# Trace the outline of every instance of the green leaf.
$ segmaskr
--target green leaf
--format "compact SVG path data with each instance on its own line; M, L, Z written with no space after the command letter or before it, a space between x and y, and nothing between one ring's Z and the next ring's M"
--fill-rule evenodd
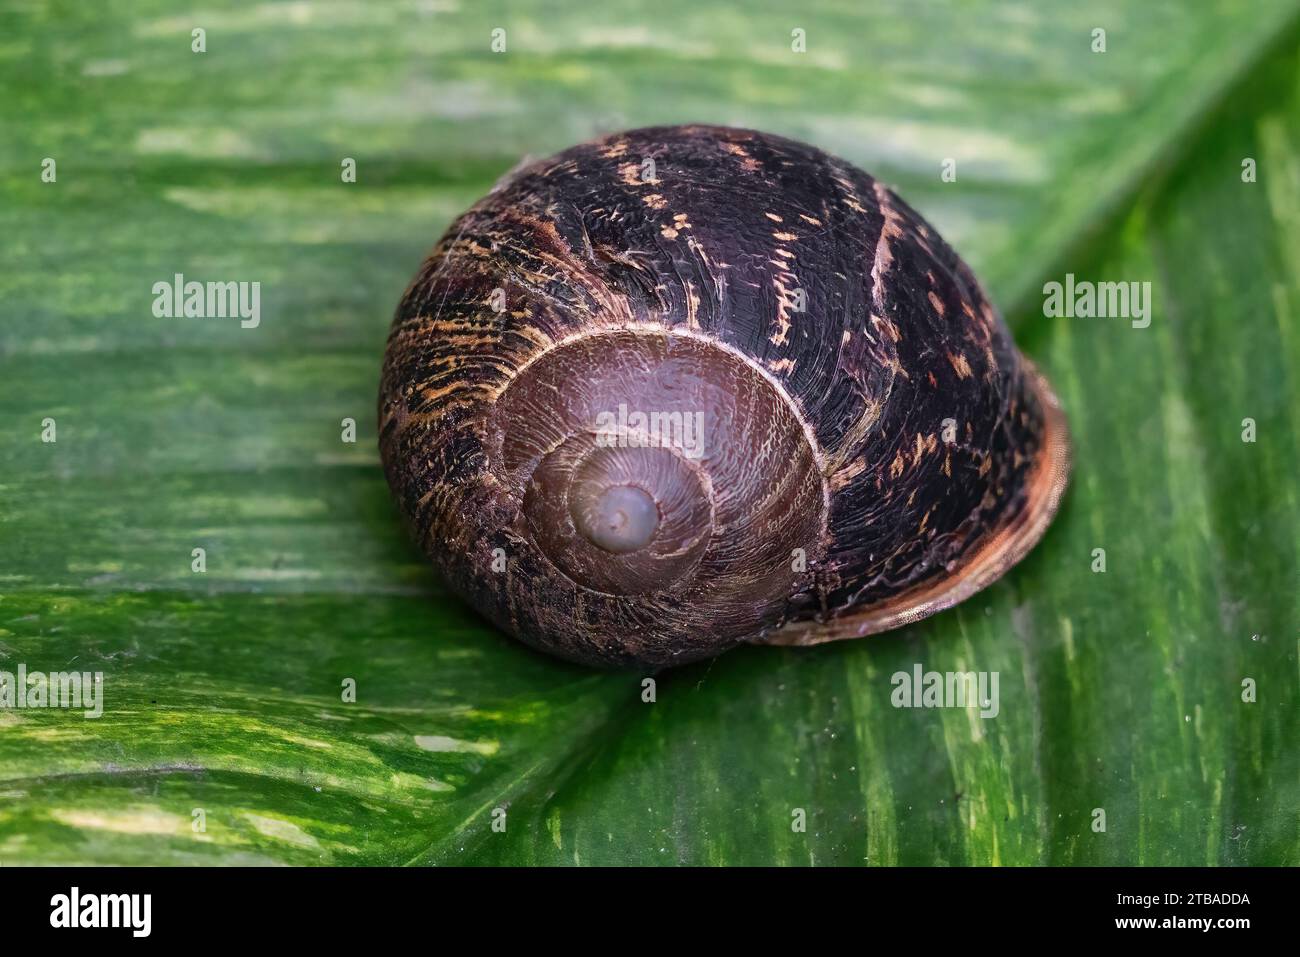
M62 709L0 709L0 863L1300 863L1300 650L1296 638L1300 329L1300 98L1296 2L1110 3L826 5L814 13L692 4L494 11L446 3L212 4L191 17L162 3L30 4L0 12L0 72L6 77L0 167L0 670L103 672L103 717ZM497 634L442 590L400 529L374 452L373 411L388 316L422 255L449 221L517 161L617 127L692 120L758 127L815 142L891 181L963 252L1061 394L1074 431L1077 471L1062 514L1039 548L1004 581L952 611L888 636L803 650L750 647L658 678L656 702L642 702L640 676L588 672L538 656ZM152 285L174 275L262 281L262 324L154 318ZM1043 317L1041 285L1068 272L1082 279L1152 282L1152 323ZM892 675L924 669L999 673L1000 710L892 708ZM357 184L340 182L341 158L357 159ZM191 53L192 28L207 30L207 53ZM496 26L507 29L507 53L489 52ZM340 441L343 418L357 421L357 444ZM57 183L41 182L43 158L56 159ZM1242 182L1243 158L1257 161L1258 183ZM1106 29L1107 52L1091 52L1093 29ZM794 28L806 31L807 53L790 51ZM41 441L43 419L56 420L57 442ZM938 176L946 158L957 160L957 182ZM1092 572L1094 548L1106 549L1106 573Z

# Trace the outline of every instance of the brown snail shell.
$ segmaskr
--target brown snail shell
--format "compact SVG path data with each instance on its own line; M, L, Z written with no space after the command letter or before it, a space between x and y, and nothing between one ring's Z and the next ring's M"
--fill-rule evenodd
M563 658L594 664L660 667L708 657L744 641L805 644L882 632L950 607L997 579L1038 541L1056 510L1070 471L1065 418L1045 379L1022 357L969 269L921 217L871 176L815 148L776 136L738 129L686 126L635 130L578 146L518 171L454 223L416 275L397 310L383 367L379 442L389 484L414 535L453 589L511 635Z

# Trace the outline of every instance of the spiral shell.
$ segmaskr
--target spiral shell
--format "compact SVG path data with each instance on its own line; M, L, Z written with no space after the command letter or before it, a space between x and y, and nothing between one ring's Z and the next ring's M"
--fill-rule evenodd
M594 664L660 667L710 656L743 641L804 644L885 630L945 609L997 578L1039 540L1056 509L1070 470L1064 417L1045 380L1022 358L967 267L920 216L869 175L810 146L752 131L695 126L636 130L579 146L517 172L455 222L420 270L397 309L384 366L380 403L380 449L391 488L414 535L452 587L508 633L564 658Z

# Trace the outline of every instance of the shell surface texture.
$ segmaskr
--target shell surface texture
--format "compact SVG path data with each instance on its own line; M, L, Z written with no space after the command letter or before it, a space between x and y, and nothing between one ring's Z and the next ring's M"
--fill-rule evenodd
M407 527L453 590L506 632L552 654L586 664L656 669L709 657L743 642L803 645L870 634L914 622L953 605L999 578L1039 540L1056 511L1071 467L1065 419L1047 383L1023 356L967 266L920 216L872 176L809 145L748 130L688 125L635 130L583 144L515 172L453 223L415 276L396 311L383 368L379 412L381 457Z

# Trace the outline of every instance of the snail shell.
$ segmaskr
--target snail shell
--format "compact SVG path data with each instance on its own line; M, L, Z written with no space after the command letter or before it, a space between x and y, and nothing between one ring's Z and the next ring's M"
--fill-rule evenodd
M398 307L387 348L380 395L380 446L388 481L412 533L452 588L509 634L563 658L592 664L661 667L708 657L744 641L804 644L881 632L948 608L998 578L1038 541L1056 510L1070 471L1065 417L1046 382L1021 355L969 269L921 217L873 177L808 145L753 131L688 125L635 130L578 146L516 172L455 222L422 266Z

